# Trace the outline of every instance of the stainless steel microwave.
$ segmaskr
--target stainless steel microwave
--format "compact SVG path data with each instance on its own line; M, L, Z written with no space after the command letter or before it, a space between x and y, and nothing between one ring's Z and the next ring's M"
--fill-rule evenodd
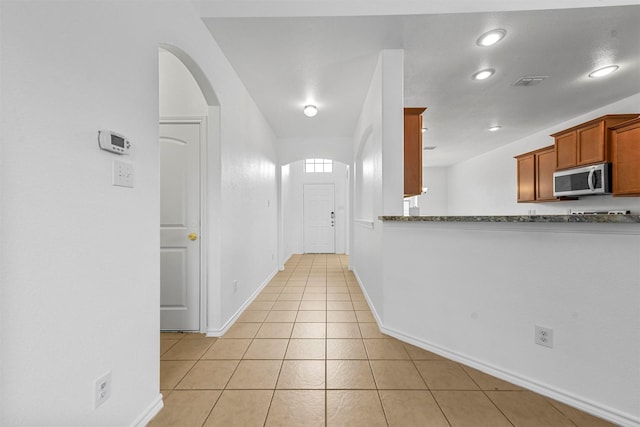
M611 163L602 163L599 164L554 172L553 177L553 189L555 197L587 195L598 195L611 193Z

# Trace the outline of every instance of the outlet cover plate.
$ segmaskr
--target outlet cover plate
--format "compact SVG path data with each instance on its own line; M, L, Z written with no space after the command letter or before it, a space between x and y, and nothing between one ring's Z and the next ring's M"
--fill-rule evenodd
M544 327L535 324L535 342L536 344L550 348L553 348L553 329Z
M107 400L108 400L111 394L112 385L111 378L111 370L96 380L94 388L94 403L95 401L94 409L96 409Z

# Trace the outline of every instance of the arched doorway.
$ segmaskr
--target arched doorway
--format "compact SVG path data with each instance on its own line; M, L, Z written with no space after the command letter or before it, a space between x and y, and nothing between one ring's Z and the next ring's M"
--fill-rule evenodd
M207 270L209 266L205 261L210 237L207 232L207 153L207 147L211 137L208 133L212 102L218 103L207 80L197 78L201 71L183 51L171 46L162 46L159 50L159 133L160 155L160 236L161 292L160 317L162 330L196 331L202 332L206 329L207 299Z
M319 231L315 235L322 237L322 233L333 232L334 241L330 253L337 253L348 254L349 206L349 166L341 162L329 159L305 159L292 162L282 166L281 179L281 215L283 258L285 262L292 254L325 252L317 242L310 244L309 240L315 234L308 229L315 226L308 221L313 220L314 214L309 212L315 203L317 208L323 210L316 216L319 222L315 224ZM330 169L322 167L311 167L309 161L319 164L328 161L332 162ZM327 198L332 199L334 209L327 209L325 202ZM309 201L315 197L315 202Z

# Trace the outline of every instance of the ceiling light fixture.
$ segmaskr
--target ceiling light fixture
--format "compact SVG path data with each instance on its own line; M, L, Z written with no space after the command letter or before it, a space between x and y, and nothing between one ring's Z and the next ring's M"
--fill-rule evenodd
M495 72L495 69L485 69L478 71L472 75L472 79L475 80L483 80L487 79L492 76Z
M608 65L610 66L603 67L593 71L587 76L590 78L597 78L605 76L610 74L617 70L620 67L616 65Z
M309 105L304 106L303 113L308 117L313 117L317 115L318 111L317 107L314 105L309 104Z
M478 46L485 47L491 46L495 44L501 40L506 36L506 30L502 29L494 29L483 34L477 39L476 43Z
M422 133L424 133L429 129L425 127L424 127L421 129Z
M491 132L495 132L501 129L501 126L497 125L495 126L493 126L487 129Z

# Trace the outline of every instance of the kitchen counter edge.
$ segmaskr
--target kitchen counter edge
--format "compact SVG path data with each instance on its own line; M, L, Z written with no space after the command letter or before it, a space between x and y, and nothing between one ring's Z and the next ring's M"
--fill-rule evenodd
M623 224L640 223L640 215L620 215L598 214L575 214L573 215L517 215L495 216L379 216L378 218L383 221L410 222L477 222L500 223L600 223Z

